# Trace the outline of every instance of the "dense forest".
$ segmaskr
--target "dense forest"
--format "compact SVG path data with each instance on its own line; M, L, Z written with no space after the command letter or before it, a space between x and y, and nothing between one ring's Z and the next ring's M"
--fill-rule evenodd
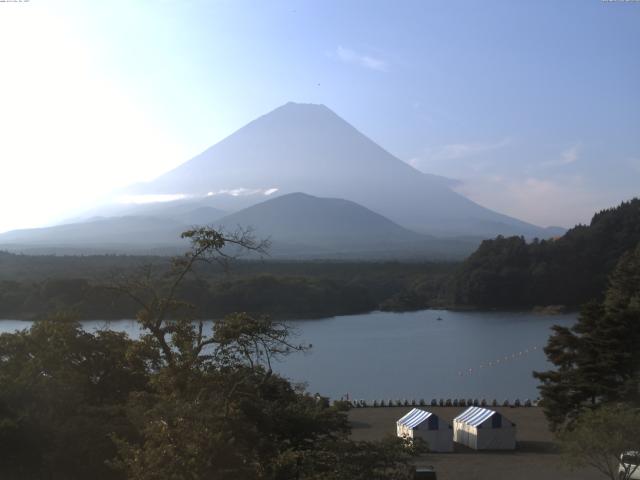
M640 243L640 200L635 199L596 214L589 225L579 225L557 239L527 241L521 237L500 237L486 241L464 262L362 262L314 261L235 260L229 271L210 264L199 266L196 276L181 284L181 294L196 306L200 318L218 318L235 311L265 314L278 318L318 318L335 315L361 313L378 309L403 311L433 307L527 309L538 306L561 305L569 309L576 309L585 302L602 297L607 285L607 277L623 254ZM70 313L77 319L106 319L130 318L137 312L132 302L109 287L116 281L145 272L162 277L170 268L170 259L166 257L110 255L76 256L28 256L0 252L0 318L35 319L56 311Z
M582 306L577 322L570 326L555 325L544 349L552 369L532 373L539 382L540 404L560 446L565 461L569 466L578 467L588 465L612 480L627 480L636 477L638 461L637 454L640 436L640 351L637 347L640 341L640 243L636 248L629 251L621 257L608 279L608 287L602 301L592 301Z
M227 272L217 266L206 264L198 267L197 276L186 281L180 286L182 296L197 306L201 317L218 318L235 311L268 314L276 318L312 318L365 312L377 309L397 309L424 308L435 305L442 298L444 286L456 264L450 263L352 262L327 262L234 261ZM149 271L158 276L164 275L170 267L170 259L165 257L105 256L31 256L0 253L0 318L35 319L56 311L67 312L80 319L108 319L131 318L136 313L135 305L110 287L114 282Z
M521 237L498 237L493 240L486 240L460 267L454 276L448 289L451 294L451 303L482 308L530 308L535 306L560 305L575 308L590 300L601 298L607 286L607 278L622 255L634 248L640 241L640 199L634 199L618 206L595 214L589 226L578 225L559 238L551 240L538 240L528 243Z
M571 327L555 326L545 350L550 362L557 368L546 372L535 372L534 376L541 381L542 405L551 424L556 429L568 426L585 410L602 403L615 403L622 402L639 405L640 401L640 316L640 243L636 248L624 254L609 277L609 284L602 302L589 302L582 307L577 323Z
M120 479L195 478L412 479L411 461L425 449L391 438L383 442L355 442L350 439L344 405L301 390L271 371L270 360L307 349L291 342L287 326L269 318L310 317L371 310L376 308L403 309L452 304L502 308L552 304L578 305L590 299L573 328L556 327L545 351L556 369L534 374L541 380L542 406L554 430L570 432L584 423L584 415L604 405L637 405L640 365L637 353L640 273L640 200L635 200L596 214L589 226L577 226L560 239L527 243L518 236L487 241L463 264L432 263L236 262L230 275L216 262L195 262L210 253L220 261L218 232L205 230L190 232L193 248L182 257L35 257L0 254L0 315L5 316L43 318L28 330L0 336L0 449L0 478L77 478ZM85 332L75 319L135 317L144 333L138 341L114 331ZM221 318L207 338L198 318Z
M251 316L245 313L229 315L214 325L213 334L205 334L202 322L193 322L193 306L181 294L183 281L192 277L197 263L220 259L220 247L227 241L216 232L205 230L192 234L192 249L176 261L162 276L153 278L144 273L126 278L114 286L137 305L137 321L144 334L136 341L122 333L110 331L87 332L71 319L57 317L34 323L30 329L0 336L0 478L10 480L60 480L92 478L98 480L218 479L409 480L413 478L412 458L425 451L425 445L391 437L381 442L359 442L351 440L345 405L308 392L271 371L272 360L308 348L293 343L287 326L261 316ZM254 248L249 240L242 244Z

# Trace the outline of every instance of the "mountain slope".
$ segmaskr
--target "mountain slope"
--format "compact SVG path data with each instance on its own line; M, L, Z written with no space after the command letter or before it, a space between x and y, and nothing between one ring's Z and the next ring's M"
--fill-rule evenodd
M151 217L167 219L183 223L208 224L225 216L228 212L215 206L221 203L218 199L206 197L195 199L183 199L170 201L135 204L122 203L105 205L90 210L78 216L69 219L63 223L77 223L99 217Z
M299 193L274 198L214 221L211 217L219 212L209 207L192 208L182 211L182 207L165 209L163 218L147 216L128 216L90 219L86 221L44 228L12 231L0 235L0 248L29 253L175 253L186 246L186 242L180 239L180 234L194 224L207 224L233 231L238 228L253 227L256 237L272 239L272 247L268 253L275 258L357 258L361 259L384 258L461 258L467 255L477 246L479 239L442 240L412 232L357 204L348 200L319 198ZM176 219L168 219L169 215L175 215Z
M438 239L411 231L400 226L381 215L351 201L332 198L320 198L301 193L293 193L277 197L247 208L223 218L218 223L229 231L239 226L252 227L256 236L263 238L269 237L272 243L271 253L275 256L336 257L346 256L363 258L372 256L395 257L461 257L469 253L477 243L478 239L442 241Z
M438 176L424 174L398 159L369 139L326 107L321 105L288 103L250 123L196 157L151 182L134 185L127 190L127 194L187 194L201 196L234 190L240 198L254 192L255 204L264 199L263 193L277 189L278 194L301 192L322 197L343 198L360 204L407 228L436 235L471 235L522 234L528 236L548 236L544 229L486 209L452 190L449 181Z
M319 198L301 193L293 193L271 199L223 218L218 222L228 228L237 225L254 227L256 233L263 236L267 235L290 243L302 243L321 246L349 243L354 244L390 244L422 240L423 236L399 226L386 218L353 202L341 199Z
M126 217L96 218L87 221L42 228L17 230L0 234L0 248L16 251L47 253L52 252L78 253L113 252L121 253L144 252L150 253L155 250L170 247L186 246L186 242L180 240L180 233L188 229L188 225L176 221L140 216L124 216Z

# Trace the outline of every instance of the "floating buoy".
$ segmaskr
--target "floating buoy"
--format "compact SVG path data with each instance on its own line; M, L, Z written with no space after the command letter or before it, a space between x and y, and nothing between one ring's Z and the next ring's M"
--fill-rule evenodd
M533 347L509 354L497 359L489 361L482 362L475 368L476 370L483 369L500 365L501 362L506 362L511 360L515 360L529 354L531 352L537 350L538 346L533 346ZM468 369L460 370L458 372L458 376L462 376L473 375L474 367L469 367Z

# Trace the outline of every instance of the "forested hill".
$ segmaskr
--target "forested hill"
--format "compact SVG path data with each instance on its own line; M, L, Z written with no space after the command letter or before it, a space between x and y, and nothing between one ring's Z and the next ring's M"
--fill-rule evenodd
M180 297L196 305L198 313L206 318L219 318L229 313L239 311L270 315L276 318L317 318L346 314L362 313L377 309L410 309L426 308L445 294L443 289L457 264L451 263L384 262L272 261L239 260L231 263L229 273L213 264L200 264L196 277L185 280ZM133 318L139 308L125 296L117 296L106 286L124 278L135 278L150 269L160 279L166 274L171 264L171 258L115 255L73 256L41 256L17 255L0 251L0 319L31 319L45 317L48 313L71 312L81 320Z
M483 308L516 308L550 305L563 305L575 307L587 301L600 298L607 287L607 277L623 254L636 246L640 241L640 199L636 198L618 206L595 214L589 225L578 225L559 238L528 243L521 237L501 237L484 241L477 250L463 263L454 276L451 286L454 304Z

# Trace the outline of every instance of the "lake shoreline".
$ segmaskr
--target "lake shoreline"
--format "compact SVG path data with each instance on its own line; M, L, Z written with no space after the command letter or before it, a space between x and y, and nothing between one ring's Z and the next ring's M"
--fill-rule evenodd
M395 310L385 309L373 309L344 312L338 312L329 315L321 314L309 316L283 315L268 315L273 321L316 321L339 317L359 315L364 315L382 312L394 314L400 314L429 311L469 312L470 313L506 313L523 314L530 313L553 316L560 315L569 315L578 313L579 309L570 308L562 305L558 306L554 305L525 308L481 308L470 306L463 306L459 305L447 306L435 306L416 309L399 309ZM7 321L12 321L33 322L45 319L40 315L19 315L9 318L0 318L0 322ZM102 317L99 321L109 322L120 321L128 321L133 319L118 316L111 317ZM75 317L72 311L71 313L72 321L77 321L81 322L90 321L96 321L95 317L91 318ZM202 319L204 321L214 321L219 319L212 318ZM248 312L253 315L260 316L261 314Z
M538 397L537 383L531 375L532 371L543 371L550 368L543 351L554 324L571 327L577 318L574 314L544 315L528 312L477 312L427 309L415 312L394 313L379 311L363 314L326 317L320 321L296 319L287 321L296 343L314 346L308 352L287 356L273 369L294 382L308 382L308 390L337 400L348 394L350 398L372 401L424 400L429 402L434 398L482 399L502 405L505 399L534 400ZM106 329L123 332L136 340L143 332L135 319L101 320L79 322L88 333ZM0 331L9 333L30 328L31 322L12 319L0 321ZM205 321L205 332L211 334L213 321Z

